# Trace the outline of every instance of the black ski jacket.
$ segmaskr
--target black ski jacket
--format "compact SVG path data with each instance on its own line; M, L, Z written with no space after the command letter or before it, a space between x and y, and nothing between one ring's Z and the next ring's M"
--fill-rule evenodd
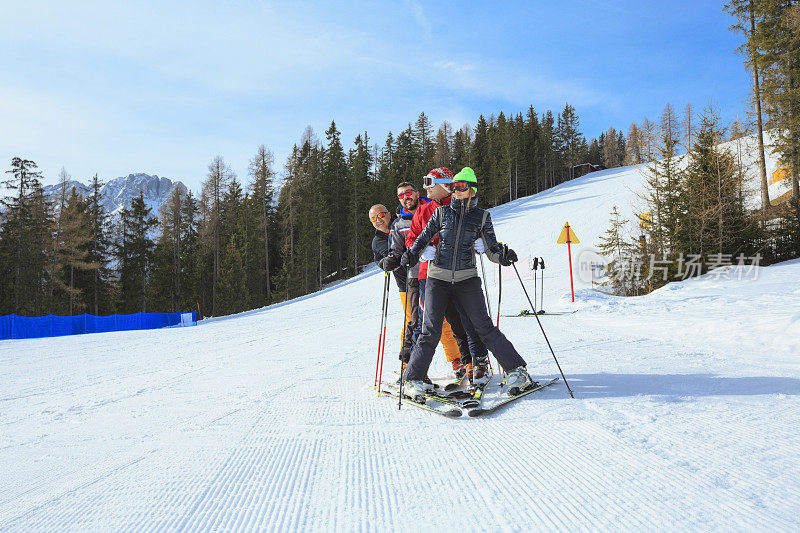
M375 234L372 241L372 248L374 260L381 268L384 268L384 263L389 253L389 244L390 234L375 229ZM396 269L393 272L396 283L400 292L405 292L406 288L406 273L404 269Z
M478 276L475 257L474 244L478 238L483 238L487 259L499 264L500 247L497 241L489 212L477 207L477 198L473 197L468 204L464 201L455 199L448 205L437 208L410 250L419 257L424 248L438 234L440 238L435 257L429 264L427 277L454 283Z

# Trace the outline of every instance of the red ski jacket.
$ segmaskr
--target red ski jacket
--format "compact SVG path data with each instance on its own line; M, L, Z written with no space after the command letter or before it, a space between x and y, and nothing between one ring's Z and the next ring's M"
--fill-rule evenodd
M431 200L418 208L413 217L406 238L406 246L410 249L421 232L423 231L434 212L438 207L449 205L452 197L449 195L441 200ZM427 279L428 262L421 262L419 265L419 279ZM438 243L438 235L429 243L435 247Z

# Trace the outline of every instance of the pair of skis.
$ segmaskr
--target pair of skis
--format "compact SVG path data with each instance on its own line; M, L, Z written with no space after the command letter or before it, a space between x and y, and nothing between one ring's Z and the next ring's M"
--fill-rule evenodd
M482 387L475 387L469 398L460 401L454 398L452 394L448 396L442 396L434 392L427 395L425 402L418 402L405 396L401 398L403 402L433 413L450 418L457 418L463 415L463 409L467 409L467 415L471 417L481 416L492 413L514 401L556 383L560 378L556 377L549 381L538 383L534 386L525 390L514 396L510 396L487 407L481 407L482 398L488 383ZM399 390L395 384L384 383L383 393L390 397L397 398ZM428 404L428 400L442 404L443 408L437 408Z
M572 314L578 311L576 310L560 312L548 312L540 311L536 313L532 312L526 309L515 315L502 315L505 317L519 317L539 315L550 316L560 316Z

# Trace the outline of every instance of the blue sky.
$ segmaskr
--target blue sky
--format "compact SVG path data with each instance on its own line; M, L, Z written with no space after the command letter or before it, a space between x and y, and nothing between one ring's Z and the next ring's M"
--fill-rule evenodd
M437 127L445 119L455 126L474 125L479 114L516 113L528 108L561 110L567 101L577 109L584 134L590 139L611 126L622 130L646 116L654 120L669 101L680 111L690 101L698 110L713 100L726 122L743 115L749 88L748 74L735 50L742 38L728 30L731 20L718 1L638 1L586 0L498 2L438 2L412 1L345 3L240 1L194 2L5 2L0 43L0 160L7 169L14 155L36 160L45 175L45 183L54 183L61 167L83 182L96 172L105 180L137 171L181 180L196 192L214 155L221 155L245 182L248 162L262 143L275 152L278 171L308 124L321 139L331 120L336 120L348 148L356 134L365 130L381 146L388 131L399 132L423 110Z

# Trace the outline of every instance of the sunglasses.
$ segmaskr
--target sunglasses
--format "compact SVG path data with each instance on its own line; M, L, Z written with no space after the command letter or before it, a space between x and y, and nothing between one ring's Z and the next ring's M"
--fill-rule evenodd
M399 200L403 200L404 198L408 198L412 197L414 192L417 192L416 189L409 189L404 192L397 195L397 196Z
M470 182L462 181L454 182L450 183L450 188L452 191L463 192L467 191L471 186Z
M386 212L382 212L370 217L370 219L373 223L374 222L379 219L383 219L387 214Z

